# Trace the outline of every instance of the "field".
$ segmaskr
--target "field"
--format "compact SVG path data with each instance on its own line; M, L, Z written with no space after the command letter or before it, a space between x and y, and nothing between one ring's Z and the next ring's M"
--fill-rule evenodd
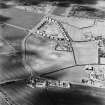
M28 29L32 29L35 25L39 23L43 16L42 14L37 14L39 13L34 14L36 13L27 12L23 10L15 8L12 8L8 9L2 10L4 16L10 17L12 19L6 23L10 24L22 27Z
M98 46L96 42L82 42L78 43L73 43L73 46L76 58L77 62L77 64L94 64L98 63Z
M53 10L52 14L59 16L60 16L65 13L65 12L67 8L68 7L57 7Z
M17 83L4 85L0 87L0 89L6 93L9 97L17 103L19 104L32 105L55 105L53 104L59 105L63 105L61 104L67 105L71 105L69 104L74 105L104 105L105 101L103 100L105 100L104 95L105 97L105 90L103 89L92 88L84 86L76 85L75 84L71 86L71 89L63 89L53 88L45 89L31 88L26 86L26 84L24 84L24 81L18 81Z
M49 71L48 75L46 72L44 76L47 77L47 76L53 79L62 80L67 80L74 83L81 83L81 81L82 79L87 77L88 76L84 69L84 66L76 66L72 67L69 67L62 70L51 73Z
M42 73L50 71L52 71L52 72L56 70L57 69L61 69L68 66L73 66L74 64L74 59L73 54L72 52L62 51L55 51L55 47L57 43L54 41L49 40L47 39L37 38L33 37L36 35L32 35L34 36L30 36L26 42L26 46L27 46L25 50L28 51L35 52L33 53L35 54L31 55L26 54L26 60L27 64L31 66L33 69L34 70L38 72L38 73Z
M68 34L72 40L72 42L68 42L68 46L70 45L72 50L71 52L63 51L59 51L55 50L55 47L58 43L58 41L51 40L47 38L35 38L35 34L31 34L31 35L26 41L26 48L22 48L22 42L24 38L28 35L28 31L34 27L40 22L44 15L39 13L26 12L26 11L14 8L6 9L3 10L3 15L11 18L4 26L3 28L0 28L0 33L4 39L8 41L10 45L12 45L16 51L14 54L8 55L9 54L0 55L0 83L17 80L16 82L5 83L1 85L0 86L0 90L1 90L6 93L9 97L17 103L21 105L105 105L105 89L102 89L91 87L79 85L76 84L81 84L81 80L88 77L88 75L86 71L85 73L84 67L89 64L92 65L98 65L98 43L95 41L90 41L84 42L82 38L84 34L89 32L93 32L96 36L101 34L105 36L104 26L104 21L97 20L96 24L94 19L91 19L93 20L82 18L72 17L66 18L68 17L64 17L54 16L56 15L60 15L65 12L65 8L60 8L56 7L52 13L52 17L60 21L64 26L64 27L68 33ZM23 55L25 58L26 62L30 68L35 73L37 72L39 75L48 79L63 80L67 80L74 84L72 84L70 89L64 89L66 90L61 89L51 88L46 89L42 88L32 88L28 87L24 79L25 79L30 76L29 72L28 72L23 63ZM7 44L6 43L4 46L7 52L9 48ZM25 54L24 56L24 51L26 52Z
M3 29L2 27L2 37L6 40L10 42L14 42L12 41L16 42L14 41L19 40L21 41L28 33L27 31L16 28L12 26L6 25L5 25Z

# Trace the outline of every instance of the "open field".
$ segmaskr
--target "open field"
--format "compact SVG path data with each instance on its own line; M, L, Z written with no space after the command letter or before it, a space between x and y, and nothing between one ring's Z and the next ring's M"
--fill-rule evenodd
M73 46L76 58L77 62L77 64L87 64L98 63L98 47L97 43L93 41L94 42L90 41L92 42L87 42L73 43Z
M44 14L37 13L27 12L24 10L19 9L15 8L11 8L9 9L4 9L3 11L3 15L12 18L6 24L3 28L0 28L0 33L4 39L8 41L14 48L17 52L13 54L9 55L8 54L0 55L0 83L3 83L2 85L0 84L0 90L1 90L7 94L10 98L18 104L21 105L105 105L105 89L103 89L91 87L86 86L78 85L77 84L81 84L81 80L85 78L88 78L89 75L87 73L84 69L85 66L89 64L92 65L98 65L98 44L96 41L92 41L82 42L80 41L84 41L82 38L84 34L90 32L94 33L95 36L101 35L105 36L104 25L105 27L105 21L101 21L92 19L81 18L75 17L68 17L70 18L65 17L55 16L56 15L60 15L65 12L65 8L57 8L53 11L51 16L61 22L68 34L72 40L68 42L66 47L70 46L72 51L71 52L63 51L59 51L55 50L55 46L60 42L58 40L54 41L53 39L44 38L46 37L37 38L33 35L36 33L31 34L31 36L27 38L27 39L24 44L26 45L23 49L22 44L23 39L27 36L29 30L36 26L41 20L43 18ZM30 76L29 72L24 66L23 62L23 57L25 57L26 62L24 62L25 63L29 66L33 73L33 75L37 73L39 73L39 75L48 79L63 80L67 80L75 84L71 85L71 87L72 88L63 90L64 89L48 88L47 89L41 88L32 88L27 86L25 81L23 80ZM5 83L2 82L8 82L9 80L11 81L18 80L15 82ZM6 44L4 45L5 49L9 49L7 45Z
M67 8L68 7L57 7L53 10L52 14L59 16L60 16L65 13L65 12Z
M73 41L82 41L82 34L80 30L81 29L77 29L79 28L66 24L63 24L64 27L68 33L68 34L71 38Z
M105 24L105 20L100 20L102 21L96 21L96 23L92 26L94 27L89 27L81 29L82 33L90 32L94 35L92 36L98 36L102 35L105 39L105 28L104 30Z
M51 104L50 100L47 95L45 89L38 88L34 88L34 89L29 87L26 85L24 79L23 81L19 81L15 83L12 83L5 85L0 86L0 89L4 92L16 103L20 105L52 105L52 102Z
M44 76L47 77L49 77L56 80L67 80L71 82L80 83L81 83L82 78L84 78L88 77L88 76L84 69L84 66L76 66L69 68L65 68L65 69L58 71L49 73L51 72L49 71L48 75L46 72Z
M27 31L19 29L15 27L7 25L5 25L2 29L2 37L6 40L12 42L18 40L22 41L22 39L29 33Z
M16 50L21 49L22 43L22 41L24 38L28 33L28 31L19 29L19 28L14 27L9 25L5 25L1 30L2 30L2 38L5 40L15 48Z
M2 32L1 34L2 36L0 37L3 38L3 40L1 39L2 41L4 40L3 45L3 47L1 44L0 49L1 50L0 53L1 53L0 56L0 83L2 82L6 82L10 80L21 79L27 76L28 76L28 74L27 70L25 70L23 65L22 62L22 57L20 50L19 51L20 53L15 53L15 49L17 51L19 49L21 49L21 42L23 38L27 35L27 32L24 31L17 28L12 27L7 25L5 25L0 31ZM13 46L11 46L12 44ZM14 46L14 48L12 47Z
M58 20L59 21L63 22L61 23L66 23L70 25L78 28L89 27L93 25L94 25L94 23L95 19L89 19L85 18L73 17L74 16L67 18L68 17L63 17L62 15L62 17L54 15L52 15L50 16Z
M2 10L4 16L10 17L11 19L11 20L7 22L7 23L18 26L28 29L32 29L35 25L39 23L43 16L42 14L37 14L39 13L34 14L36 13L27 12L23 10L15 8L9 8L11 9L6 9Z
M65 29L65 30L72 39L74 41L83 41L84 39L83 40L84 33L85 35L87 31L88 33L91 32L93 32L88 30L91 29L93 26L94 28L95 23L95 20L93 19L80 18L76 17L71 17L69 18L65 17L61 17L61 18L57 16L50 16L59 21L60 21Z
M18 104L31 105L63 105L61 104L66 105L71 105L69 104L74 105L104 105L105 103L105 90L103 89L92 88L87 86L85 86L75 85L75 84L71 86L71 89L64 89L52 88L44 89L38 88L40 89L36 88L33 88L27 87L25 83L23 82L25 81L17 81L19 82L8 84L7 84L0 86L0 89L5 92L8 96Z
M29 72L28 71L24 69L24 67L22 63L22 57L18 54L14 54L16 55L0 55L0 84L2 82L6 82L10 80L21 79L28 76L29 74Z
M28 65L32 67L32 69L38 72L39 73L44 73L48 71L55 71L56 69L60 69L64 67L71 66L73 66L75 64L74 61L73 53L72 52L62 51L57 51L56 52L55 47L57 43L57 42L42 38L36 38L33 36L35 35L31 36L27 39L26 44L26 49L24 50L29 51L34 53L29 55L26 52L26 61Z

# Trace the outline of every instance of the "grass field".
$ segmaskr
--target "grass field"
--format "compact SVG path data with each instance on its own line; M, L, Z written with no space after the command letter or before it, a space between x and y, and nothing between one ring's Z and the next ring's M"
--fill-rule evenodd
M105 37L105 28L104 30L105 24L105 20L100 20L102 21L97 21L95 25L92 26L94 27L89 27L88 29L88 27L81 30L83 32L81 33L92 32L95 37L98 36L103 35L101 36Z
M76 66L74 67L65 69L57 72L46 74L45 77L47 77L47 76L53 79L62 80L67 80L71 82L77 83L81 83L82 78L86 78L88 76L87 73L83 70L84 66Z
M73 56L73 52L59 51L55 51L55 46L57 42L51 40L45 39L36 39L33 34L26 42L27 48L21 49L21 51L20 52L13 55L0 55L0 82L11 80L22 79L23 80L12 83L4 84L5 85L0 85L0 90L6 92L9 97L17 103L21 105L105 105L105 89L102 89L78 85L74 85L80 83L82 79L88 77L88 75L85 71L84 68L85 64L94 64L98 63L98 47L96 42L95 41L87 42L72 42L72 46L74 50L75 57ZM61 90L56 88L52 89L31 88L27 86L25 81L24 81L24 77L25 78L29 77L29 72L25 69L23 64L22 59L23 50L27 50L26 56L26 62L30 67L33 71L38 73L44 77L52 79L61 80L67 80L76 84L72 85L70 89ZM38 24L43 17L43 15L41 14L36 13L26 12L23 10L18 9L14 8L9 8L11 9L4 9L3 11L3 15L11 17L11 19L6 23L29 29L31 29ZM64 26L69 32L70 37L75 41L81 40L81 37L83 33L90 31L100 34L104 34L104 22L98 22L95 26L90 28L86 28L79 30L79 28L87 27L92 25L94 21L92 20L83 19L71 17L66 20L66 18L59 19L63 21L72 25L68 29L68 26ZM21 43L24 38L27 34L27 32L23 30L21 30L17 28L6 25L2 30L2 37L7 40L11 43L13 43L20 48L21 48ZM65 8L56 8L53 12L53 14L58 15L60 15L65 12ZM75 58L76 58L77 65L76 63L75 65L74 59Z
M7 22L7 23L18 26L29 29L32 29L35 25L39 23L43 16L42 14L35 13L27 12L23 10L15 8L12 8L8 9L1 10L3 11L3 15L11 18L11 20Z
M14 54L16 55L0 55L0 83L3 82L5 82L9 80L21 79L28 76L29 75L28 71L24 69L24 67L22 63L22 57L18 54Z
M74 64L74 59L73 54L72 52L62 51L55 51L55 45L58 44L54 41L49 40L47 39L35 38L33 34L33 36L30 36L27 41L26 46L27 44L26 51L30 51L30 53L33 52L32 56L31 53L29 56L27 53L26 57L27 56L26 62L31 66L33 70L37 71L39 73L44 73L50 71L56 71L54 70L59 69L69 66L73 66Z
M57 7L53 10L52 14L60 16L65 13L65 12L67 8L68 7Z
M87 64L98 63L98 47L96 42L85 42L81 43L73 43L73 45L74 51L76 56L77 64Z
M27 86L24 80L23 81L19 81L15 83L8 84L3 86L0 86L0 89L6 93L7 93L7 94L13 101L17 103L17 105L19 104L20 105L52 105L49 98L48 97L45 91L45 89L38 88L34 88L34 89Z
M1 90L7 93L8 96L18 104L29 105L71 105L69 104L74 105L104 105L105 103L105 97L104 99L105 93L105 89L101 89L93 88L86 86L76 85L72 85L70 89L66 89L50 88L44 89L38 88L40 89L36 88L33 88L27 87L24 81L19 81L15 83L8 84L1 86L0 87Z
M28 34L27 31L21 30L17 28L10 26L6 25L2 30L2 37L7 40L11 42L17 40L21 40Z

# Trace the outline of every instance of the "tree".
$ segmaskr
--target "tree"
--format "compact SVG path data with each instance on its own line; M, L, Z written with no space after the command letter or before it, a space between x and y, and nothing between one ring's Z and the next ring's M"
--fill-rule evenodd
M0 25L4 25L3 24L11 19L10 17L5 17L7 16L0 15Z
M12 7L4 3L0 3L0 9L6 9Z

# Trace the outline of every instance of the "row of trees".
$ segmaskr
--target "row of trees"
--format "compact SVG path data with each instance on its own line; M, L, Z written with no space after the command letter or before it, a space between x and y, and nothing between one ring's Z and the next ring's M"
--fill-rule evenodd
M51 2L56 3L57 2L58 3L63 5L60 6L63 6L64 3L65 6L65 3L69 3L73 4L71 3L80 4L96 4L96 0L1 0L4 1L15 1L21 4L26 5L37 5L44 2L49 2L53 3Z
M48 2L59 2L59 3L62 3L62 2L70 2L70 3L76 3L76 4L96 4L96 2L97 0L19 0L19 1L21 1L21 2L24 1L24 2L28 2L28 3L35 3L35 2L45 2L48 1ZM18 0L17 0L18 1Z
M10 8L11 6L4 3L0 3L0 8L3 9Z
M0 17L0 26L3 25L3 24L11 19L10 17L3 16L1 12ZM12 6L5 4L7 3L3 2L7 0L1 0L0 4L0 8L2 12L2 9L7 9L11 7Z
M1 0L4 2L2 3L0 3L0 8L8 8L9 6L4 3L6 2L12 1L22 5L29 5L27 6L34 5L38 5L45 2L49 2L53 4L51 5L64 6L68 6L70 1L72 0L64 0L66 1L62 0Z
M0 24L4 24L2 23L9 21L11 18L1 15L0 16Z

